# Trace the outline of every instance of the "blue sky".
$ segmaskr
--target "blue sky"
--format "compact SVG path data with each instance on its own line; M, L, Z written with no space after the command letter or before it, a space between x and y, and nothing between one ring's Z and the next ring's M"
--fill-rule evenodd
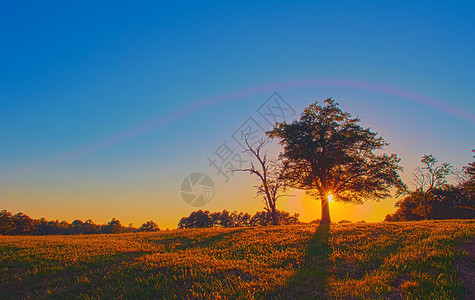
M194 210L181 202L177 190L183 177L195 171L213 172L206 166L206 157L242 123L276 89L298 112L313 101L334 96L344 109L361 117L364 124L379 132L392 143L390 150L400 154L408 174L423 153L431 153L460 167L471 160L470 148L475 147L474 122L394 94L342 86L299 86L288 83L315 80L357 81L372 86L385 85L441 101L474 116L475 21L472 14L475 8L473 2L402 1L388 2L375 1L289 2L153 2L137 4L129 2L47 2L6 2L0 12L0 208L27 213L35 217L75 219L91 218L100 223L117 216L124 222L139 223L151 218L172 228L178 218ZM253 196L252 186L242 192L249 179L242 178L222 187L209 209L257 210L262 206ZM128 134L123 133L141 124L161 118L167 120L160 125ZM218 96L221 104L201 106L186 114L185 107ZM239 97L225 96L254 88L260 91ZM241 201L225 199L230 193L239 195ZM109 143L107 138L117 134L123 137ZM136 206L151 208L145 213Z

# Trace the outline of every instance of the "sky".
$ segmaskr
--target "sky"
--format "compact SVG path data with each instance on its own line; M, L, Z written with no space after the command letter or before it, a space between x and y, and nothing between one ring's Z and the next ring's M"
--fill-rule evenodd
M472 160L471 148L475 148L475 64L474 3L470 1L305 1L199 1L144 1L139 4L128 1L43 1L39 2L17 1L2 4L0 11L0 209L26 213L32 217L72 221L90 219L101 224L115 217L125 225L131 223L137 226L152 219L163 228L175 228L179 219L198 209L216 211L224 209L253 212L263 209L262 200L255 197L255 180L247 174L237 172L227 180L209 162L223 145L245 158L233 136L248 121L264 131L272 128L260 113L277 96L289 105L283 120L293 120L311 103L333 97L343 110L361 118L361 123L382 135L390 144L386 151L399 154L404 170L402 177L411 188L411 173L424 153L432 153L441 161L448 161L459 169ZM395 198L357 206L332 202L330 208L332 220L379 221L394 210ZM189 205L182 199L180 191L184 178L193 173L205 173L214 183L214 196L206 205L197 208ZM320 218L319 203L294 190L290 196L279 200L278 208L300 213L303 222ZM279 146L271 144L270 153L278 154Z

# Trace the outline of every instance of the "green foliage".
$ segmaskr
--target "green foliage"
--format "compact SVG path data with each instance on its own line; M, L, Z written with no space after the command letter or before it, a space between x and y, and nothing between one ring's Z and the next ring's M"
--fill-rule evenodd
M398 164L400 160L395 154L375 154L376 150L383 149L387 144L384 139L368 128L364 128L359 125L360 120L341 110L333 99L329 98L323 102L327 105L321 106L315 103L305 109L300 119L289 124L285 123L276 124L275 128L268 133L270 137L280 139L280 143L284 146L285 170L284 177L296 188L316 190L325 197L329 194L333 195L335 200L356 203L360 203L367 199L381 199L390 195L390 188L394 186L402 189L404 186L397 173L403 169Z
M120 221L114 218L109 222L108 222L106 226L104 228L105 233L121 233L123 230L123 226L122 226Z
M273 220L271 214L267 211L262 211L260 212L256 212L251 219L250 224L252 226L267 226L273 224ZM276 214L277 224L282 225L298 224L299 222L298 218L300 214L296 213L292 215L289 212L278 210L275 211Z
M423 165L417 168L414 173L414 181L416 185L416 190L412 192L401 201L396 202L397 211L386 216L386 221L405 221L427 219L468 219L475 218L475 193L473 189L475 162L470 163L463 169L466 176L458 185L447 184L447 176L455 173L452 167L449 163L438 164L436 158L432 155L424 154L421 159Z
M208 228L213 226L213 220L209 212L210 211L206 211L200 210L199 211L195 211L191 213L188 217L184 217L180 220L178 224L178 228L182 229L191 228Z
M448 185L441 188L431 190L430 196L427 199L427 209L429 218L437 220L446 219L470 219L475 218L475 199L467 194L461 186L456 186ZM406 196L403 200L396 203L398 208L395 213L387 215L385 221L401 221L422 220L425 216L424 194L419 190L418 190Z
M359 125L360 119L354 118L348 113L342 111L334 99L330 98L324 101L325 105L321 106L316 102L305 109L299 119L289 123L277 123L273 129L268 132L269 137L279 139L284 151L282 155L284 166L282 176L288 185L295 188L310 190L322 199L322 222L330 222L328 207L324 205L327 196L331 194L336 201L360 203L370 199L378 200L391 196L391 189L395 187L400 193L406 189L398 174L403 169L399 165L400 160L396 154L388 154L377 152L388 145L377 133Z
M101 225L96 224L90 219L83 222L80 220L75 220L70 224L65 221L49 221L44 218L38 219L32 219L27 215L22 213L18 213L14 215L6 210L2 210L0 213L0 235L66 235L89 234L118 233L145 231L154 231L159 230L158 225L151 221L144 223L140 229L135 228L131 226L127 227L122 226L121 222L114 218L109 222L107 224Z
M13 228L9 234L18 235L27 235L32 233L34 229L34 220L28 216L22 213L18 213L12 216Z
M0 234L4 235L8 234L13 230L14 226L12 215L11 213L5 210L1 210L3 211L0 211Z
M470 196L470 197L475 198L475 161L473 161L463 168L464 174L465 174L467 178L466 178L465 182L461 183L464 189ZM472 149L472 152L475 154L475 149ZM475 159L475 155L472 157Z
M212 212L199 210L191 213L188 217L184 217L179 221L178 226L179 229L195 228L207 228L211 227L220 228L238 227L259 226L265 226L274 224L274 221L270 212L266 211L256 212L252 217L250 214L241 212L239 213L235 211L231 213L225 209L221 212ZM295 224L299 222L298 220L299 214L292 215L288 212L276 210L277 223L282 225Z
M159 228L159 227L154 221L151 220L146 222L140 226L139 231L152 232L161 230Z
M441 164L437 164L437 159L431 154L424 154L421 159L423 166L420 168L421 172L416 174L422 177L418 180L419 184L418 189L424 192L431 192L431 190L442 187L447 184L447 176L453 174L453 168L450 163L445 162Z
M452 166L446 162L439 165L436 158L431 154L424 154L421 159L422 166L417 167L414 173L414 181L416 185L416 191L421 194L420 200L423 204L424 210L424 219L429 219L429 204L428 202L432 196L433 190L443 188L447 183L447 176L454 174Z

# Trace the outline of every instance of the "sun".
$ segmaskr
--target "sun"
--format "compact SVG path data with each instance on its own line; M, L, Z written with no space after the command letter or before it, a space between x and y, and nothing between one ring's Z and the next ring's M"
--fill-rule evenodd
M333 197L330 193L330 195L328 195L328 202L333 202Z

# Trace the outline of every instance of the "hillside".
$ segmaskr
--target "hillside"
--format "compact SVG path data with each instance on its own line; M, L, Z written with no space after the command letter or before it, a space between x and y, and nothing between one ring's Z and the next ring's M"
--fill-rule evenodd
M331 224L328 228L310 224L253 228L177 230L151 233L75 236L0 236L0 298L55 297L108 298L112 297L141 298L221 298L262 298L266 297L341 298L463 298L467 292L456 269L460 264L463 276L474 276L464 246L475 237L475 221L452 220L415 222Z

